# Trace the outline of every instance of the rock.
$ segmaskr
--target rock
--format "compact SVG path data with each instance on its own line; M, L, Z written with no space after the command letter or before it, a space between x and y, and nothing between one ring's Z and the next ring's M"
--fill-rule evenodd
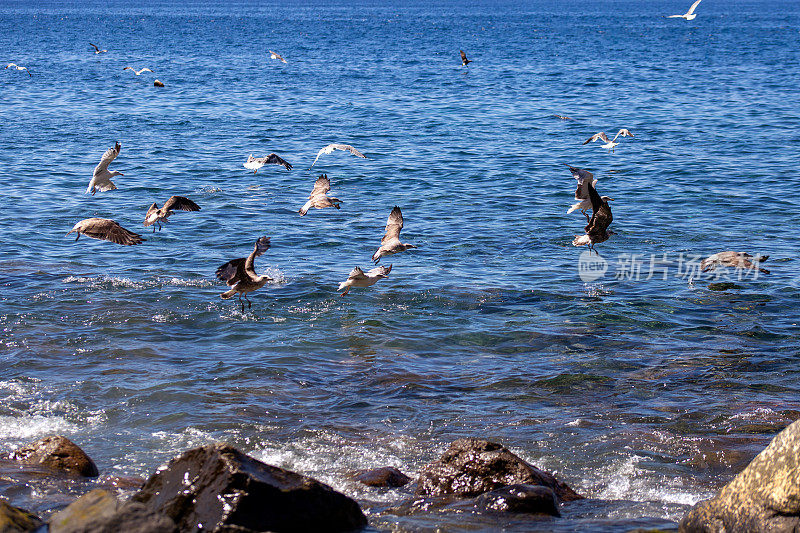
M311 478L277 467L265 464L227 445L217 444L189 450L159 469L132 499L145 505L148 509L165 514L173 519L181 532L195 532L199 523L207 531L263 531L286 532L317 531L348 531L361 528L367 524L366 518L354 500Z
M353 479L371 487L402 487L410 482L411 478L403 473L397 468L387 466L379 468L357 472L353 475Z
M453 442L440 460L425 466L420 475L416 494L422 496L435 496L451 494L467 497L472 497L507 485L522 484L540 485L551 488L561 501L570 501L583 498L564 483L556 479L553 475L526 462L499 444L480 439L466 438Z
M487 511L538 514L545 514L553 516L560 516L557 497L553 490L546 486L525 484L513 484L483 494L477 498L476 505L480 510Z
M113 494L105 490L97 489L84 494L74 502L51 517L49 524L49 533L113 533L123 531L127 533L177 533L177 527L173 521L167 517L153 512L138 502L119 503Z
M163 87L165 86L164 83L157 79L154 82L154 86L157 87Z
M26 464L45 466L53 470L71 475L90 477L98 477L98 471L96 466L89 456L79 447L64 436L50 436L30 444L12 453L10 458Z
M29 512L11 505L5 499L0 499L0 533L21 533L35 530L42 525L41 519Z
M800 419L787 427L772 440L768 447L753 459L749 465L711 499L699 502L681 520L679 528L680 532L780 532L800 531Z

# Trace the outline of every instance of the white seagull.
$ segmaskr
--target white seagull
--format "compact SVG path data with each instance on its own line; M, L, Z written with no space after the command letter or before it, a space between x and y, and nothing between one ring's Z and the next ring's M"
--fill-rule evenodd
M336 198L327 196L330 189L330 179L324 174L319 176L315 182L314 186L307 202L303 205L299 211L300 216L305 216L310 208L322 209L328 207L334 207L340 209L340 200Z
M25 71L32 77L31 73L27 67L19 66L14 63L9 63L5 68L5 69L12 68L12 67L19 71Z
M666 18L682 18L688 21L693 20L697 15L693 13L701 1L702 0L696 0L685 14L681 15L671 15Z
M153 233L156 229L155 223L157 225L160 232L162 228L162 223L167 223L169 217L173 214L174 210L193 211L199 211L201 208L194 202L184 197L178 196L171 196L160 209L155 201L147 211L143 224L145 227L153 225Z
M612 140L609 140L606 134L602 131L595 134L583 143L585 145L589 143L589 142L593 142L599 139L606 143L601 146L606 149L613 153L615 147L619 144L616 140L619 136L626 136L635 137L628 129L623 128L619 130L619 131Z
M92 43L88 43L95 49L95 54L98 54L107 52L107 50L103 49L102 50L96 45Z
M360 267L356 266L351 272L347 280L339 284L338 290L345 290L340 296L347 295L351 287L368 287L373 285L379 280L387 277L391 271L392 265L387 266L382 266L374 268L365 273Z
M402 252L417 247L414 245L400 242L399 236L404 222L401 210L398 206L395 206L388 216L387 223L385 227L385 233L381 241L381 245L377 251L372 255L372 260L377 264L382 257Z
M94 170L92 179L90 181L85 194L91 193L93 196L98 190L104 192L117 189L116 185L112 182L110 178L120 175L125 175L117 171L109 171L108 166L119 154L121 150L120 142L116 142L115 147L107 150L103 155L100 162Z
M275 59L279 60L284 63L288 62L279 54L271 50L269 50L270 56L271 59Z
M145 72L149 72L153 73L154 72L150 69L145 67L137 71L132 67L128 66L127 66L122 70L130 70L137 76L138 76Z
M247 161L242 165L249 170L253 170L254 174L262 167L266 164L275 164L284 166L287 170L291 170L294 167L275 153L272 153L267 156L258 158L254 158L252 154L250 154Z
M314 166L320 156L324 154L331 154L335 150L349 151L353 155L366 159L366 156L351 145L339 144L333 143L335 144L330 144L320 150L317 155L309 170Z

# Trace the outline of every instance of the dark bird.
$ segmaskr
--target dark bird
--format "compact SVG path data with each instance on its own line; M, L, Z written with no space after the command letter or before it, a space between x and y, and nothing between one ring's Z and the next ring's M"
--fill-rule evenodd
M172 215L174 210L191 211L199 211L200 207L192 201L184 197L176 196L171 196L160 209L155 201L147 211L143 226L149 226L154 225L153 233L155 231L157 223L160 232L162 228L162 223L168 223L168 217Z
M551 115L551 116L565 121L570 120L574 120L574 119L568 116L567 116L556 114Z
M269 50L270 56L271 59L275 59L279 60L284 63L288 62L279 54L271 50Z
M462 50L460 50L460 54L462 62L462 66L467 66L472 60L467 59L465 52Z
M126 246L139 244L145 240L139 235L121 227L118 223L111 219L95 218L89 218L76 223L72 229L66 235L73 233L77 233L76 242L82 234L95 239L104 240Z
M719 266L740 269L758 270L764 273L769 273L769 270L759 267L759 264L765 262L769 256L753 256L745 252L725 251L716 253L701 261L701 272L713 271Z
M264 253L270 246L270 239L264 235L256 241L254 249L248 257L235 259L224 264L215 271L218 279L225 282L231 289L221 294L221 298L228 299L238 293L242 311L244 313L244 304L242 297L248 302L248 308L253 307L246 294L257 290L264 286L267 282L273 280L268 275L258 276L254 269L254 259Z
M381 241L381 245L377 251L372 255L372 260L377 264L382 257L405 251L409 249L416 248L416 246L411 244L405 244L400 242L399 235L404 223L403 216L399 207L395 206L388 217L384 235Z
M250 154L246 163L244 163L244 167L249 170L253 170L255 172L266 164L275 164L284 166L288 170L292 170L293 166L275 153L271 153L267 157L255 158Z
M577 181L577 185L574 198L579 201L572 205L567 211L568 214L579 209L585 216L589 223L589 216L587 212L592 206L589 194L588 186L596 187L597 181L590 172L582 169L567 165L572 175ZM607 197L601 197L608 200L613 200Z
M328 207L334 207L340 210L340 200L336 198L327 196L327 193L330 189L330 182L326 174L319 176L315 182L314 186L308 200L299 211L300 216L304 216L312 206L317 209L322 209Z
M92 43L88 43L95 49L95 54L98 54L107 52L108 51L104 49L102 50L96 45Z
M613 233L607 230L613 220L612 212L608 203L611 199L605 196L601 197L587 178L584 183L586 184L593 213L588 223L585 227L585 234L576 236L573 241L573 246L579 246L588 245L592 251L595 244L606 241Z

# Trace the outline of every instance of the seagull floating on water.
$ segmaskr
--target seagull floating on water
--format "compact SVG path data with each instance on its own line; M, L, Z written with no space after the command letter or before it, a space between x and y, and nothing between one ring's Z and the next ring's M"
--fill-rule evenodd
M72 229L66 235L77 232L76 242L82 234L95 239L104 240L126 246L139 244L145 240L141 236L122 227L115 220L100 218L89 218L76 223Z
M253 170L254 174L262 167L266 164L275 164L284 166L287 170L291 170L294 167L275 153L272 153L267 156L259 158L254 158L252 154L249 155L247 162L244 163L244 167L249 170Z
M238 258L225 263L216 270L216 275L219 280L226 282L231 289L221 294L221 299L229 299L238 293L242 311L244 313L244 304L242 297L248 302L248 309L253 305L247 297L248 293L259 289L273 279L266 275L258 276L254 269L254 259L264 253L270 246L270 237L263 236L256 241L254 249L247 258Z
M567 165L572 175L578 181L575 193L575 199L579 201L571 206L567 211L567 214L579 209L586 217L588 223L590 219L587 212L592 206L589 194L589 185L595 188L597 181L590 172L582 169Z
M561 115L559 114L552 114L551 116L565 121L570 120L574 120L574 119L568 116Z
M275 59L279 60L284 63L288 62L279 54L271 50L269 50L270 56L271 59Z
M587 177L583 182L588 192L593 213L585 228L585 234L576 236L572 243L575 246L581 246L588 245L591 251L594 249L594 245L606 241L614 233L607 230L613 220L612 212L608 203L611 199L605 196L601 197Z
M381 245L377 251L372 255L372 260L377 264L382 257L402 252L417 247L411 244L404 244L399 241L399 234L403 227L404 220L400 208L395 206L388 217L384 235L381 241Z
M391 271L392 265L387 266L382 266L374 268L365 273L360 267L356 266L349 275L348 279L339 285L338 290L345 290L340 296L347 295L351 287L368 287L373 285L379 280L387 277Z
M173 210L194 211L199 211L201 208L194 202L184 197L178 196L171 196L160 209L155 201L147 211L143 224L145 227L153 225L153 233L156 229L155 223L157 225L160 232L162 228L162 223L168 223L168 217L173 214Z
M702 0L696 0L685 14L681 15L673 15L665 17L667 18L682 18L688 21L693 20L697 15L693 13L701 1Z
M92 43L88 43L95 49L95 54L98 54L107 52L107 50L103 49L102 50L96 45Z
M117 189L116 185L109 179L118 175L125 175L121 172L108 170L109 165L119 154L121 150L120 142L116 142L115 147L107 150L103 155L100 162L94 170L92 179L90 181L86 193L91 193L93 196L98 190L104 192Z
M145 72L149 72L153 73L154 72L150 69L146 67L136 71L133 67L127 66L122 70L130 70L137 76L138 76Z
M602 131L597 133L588 139L582 144L586 145L590 142L593 142L599 139L606 143L601 146L606 149L613 153L615 147L619 144L616 140L619 136L627 136L634 137L634 135L627 129L624 128L619 130L619 131L613 139L609 140L606 134Z
M472 62L472 60L467 59L465 52L462 50L460 50L460 54L462 63L462 66L468 66L468 63Z
M353 155L366 159L365 155L350 145L340 144L334 143L328 145L320 150L317 155L309 170L313 167L321 155L326 154L331 154L335 150L349 151Z
M338 199L333 197L328 197L326 193L330 190L330 182L326 174L319 176L315 182L314 186L308 200L299 211L300 216L305 216L311 207L318 209L322 209L328 207L334 207L340 209L339 204L342 202Z
M12 68L12 67L19 71L26 71L32 78L32 75L28 68L23 66L18 66L17 64L13 63L9 63L5 68L5 69Z
M713 271L719 266L740 269L758 270L763 273L769 273L770 271L759 266L759 265L767 260L769 256L753 256L745 252L725 251L716 253L701 261L701 272Z

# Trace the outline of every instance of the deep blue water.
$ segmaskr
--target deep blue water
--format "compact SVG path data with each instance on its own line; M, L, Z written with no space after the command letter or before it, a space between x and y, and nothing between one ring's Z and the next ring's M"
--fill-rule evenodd
M94 457L104 476L145 476L187 447L224 440L263 460L315 476L359 500L377 530L494 529L497 519L432 512L400 517L384 511L408 492L367 490L346 478L355 469L392 464L413 475L457 437L478 436L499 440L530 461L552 471L592 500L564 506L561 520L507 519L508 530L670 527L689 507L730 480L777 432L800 415L798 212L794 204L800 136L800 4L794 1L702 2L694 22L661 17L685 12L689 1L406 2L293 3L289 5L144 2L130 9L121 2L0 2L0 60L27 66L33 74L0 69L0 184L5 196L0 223L0 449L8 450L48 434L65 433ZM567 214L575 183L563 163L592 170L600 193L613 197L614 237L596 248L612 266L603 278L586 283L577 275L580 250L570 244L586 223L579 213ZM677 262L650 278L650 259L708 255L726 249L768 254L770 274L725 285L678 276ZM388 279L340 298L334 290L356 264L367 267L394 204L404 209L403 239L420 247L383 261L394 266ZM255 263L278 280L251 295L252 311L218 297L226 288L213 277L217 265L247 254L260 235L271 236L273 247ZM76 221L93 216L113 218L148 240L131 248L65 234ZM175 194L188 196L203 207L199 213L177 213L159 234L141 226L147 206ZM0 483L0 494L44 514L65 503L59 488L36 484L22 488ZM83 194L100 154L120 141L115 192ZM343 206L297 216L318 174L325 172ZM248 155L274 152L291 161L294 171L268 165L254 175L241 167ZM611 153L583 141L601 129L613 135L621 126L634 132ZM350 143L368 156L367 161L336 151L306 171L319 149L330 142ZM639 278L620 275L633 253L643 261ZM138 77L122 68L128 65L155 71ZM281 52L289 64L269 60L268 48ZM459 48L474 62L461 67ZM96 56L89 41L109 51Z

